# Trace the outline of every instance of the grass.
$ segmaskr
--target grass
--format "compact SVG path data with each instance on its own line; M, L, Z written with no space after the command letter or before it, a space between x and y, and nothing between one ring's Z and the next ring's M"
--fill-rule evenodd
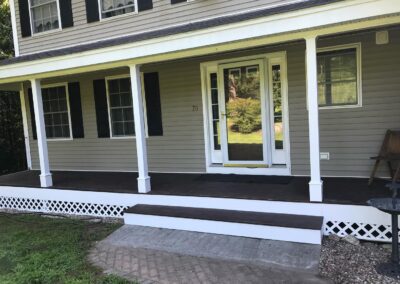
M89 250L95 242L104 238L120 226L116 224L94 223L80 220L47 218L36 215L13 215L0 213L0 283L4 284L45 283L97 283L109 284L130 283L120 278L102 274L100 270L87 263L87 255Z

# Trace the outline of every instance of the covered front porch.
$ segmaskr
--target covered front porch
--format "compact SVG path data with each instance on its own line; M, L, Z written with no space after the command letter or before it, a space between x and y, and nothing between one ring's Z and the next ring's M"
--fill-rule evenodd
M4 177L3 189L13 185L20 186L80 190L159 194L164 195L226 197L281 201L363 204L369 198L387 194L382 183L368 189L366 180L352 177L367 177L372 167L369 157L376 155L387 128L398 128L397 61L399 16L376 18L368 17L339 24L322 24L302 30L296 25L277 25L278 30L271 30L268 22L250 29L261 34L246 34L232 26L230 32L210 30L205 34L188 33L173 46L170 40L151 42L134 41L108 48L99 45L96 55L92 50L67 50L64 58L54 53L48 58L21 57L0 68L0 88L14 87L20 92L27 154L28 168L36 170ZM232 123L227 119L229 107L226 102L235 96L229 89L239 81L256 82L242 86L247 94L239 99L256 98L255 115L258 126L250 128L255 137L228 139L233 133ZM349 90L352 96L334 103L331 78L327 76L321 79L319 65L330 69L333 76L337 70L317 60L347 61L347 66L339 66L340 77L334 88ZM237 144L257 144L257 149L247 151L250 147L238 149ZM318 89L327 87L331 90L326 92L322 104ZM243 36L243 38L225 38L226 34ZM382 29L384 41L376 41ZM235 173L235 177L214 175ZM378 176L385 177L388 173L381 171ZM333 175L339 178L320 178Z
M186 196L195 197L206 197L271 201L298 202L309 203L309 177L277 176L229 175L215 174L188 174L166 173L150 173L152 180L152 189L150 195ZM126 172L88 172L66 171L53 171L53 189L95 192L124 193L133 194L138 192L136 180L139 174ZM324 186L324 194L323 203L331 204L364 205L371 198L392 196L390 190L384 186L389 182L383 179L378 179L369 187L367 178L331 178L323 178ZM26 171L0 176L0 186L7 187L11 190L19 190L15 187L27 187L40 189L40 183L38 177L40 171Z

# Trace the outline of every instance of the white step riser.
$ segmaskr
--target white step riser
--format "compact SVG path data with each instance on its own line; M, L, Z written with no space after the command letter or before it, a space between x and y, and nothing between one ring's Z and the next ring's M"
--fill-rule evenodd
M182 218L158 216L137 214L125 213L124 218L125 224L171 229L208 233L246 237L265 239L314 244L321 244L322 234L322 230L317 230L268 226L248 224L205 220Z

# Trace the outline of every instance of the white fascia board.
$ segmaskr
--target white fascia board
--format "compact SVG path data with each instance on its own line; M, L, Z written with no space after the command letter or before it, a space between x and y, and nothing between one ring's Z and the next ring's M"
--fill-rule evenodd
M318 36L335 33L384 25L400 23L400 7L397 0L353 0L335 3L313 8L233 24L149 40L63 56L14 64L12 65L0 66L0 83L24 80L29 76L39 78L38 74L62 71L66 71L61 75L101 69L101 65L107 65L107 68L121 66L134 63L139 64L154 62L158 60L165 60L175 58L171 53L187 51L187 57L201 55L192 49L206 48L203 54L253 46L299 39L312 35ZM228 43L234 43L229 47L216 47ZM261 37L271 37L276 35L275 39ZM366 22L360 22L363 18ZM384 18L376 17L389 16Z

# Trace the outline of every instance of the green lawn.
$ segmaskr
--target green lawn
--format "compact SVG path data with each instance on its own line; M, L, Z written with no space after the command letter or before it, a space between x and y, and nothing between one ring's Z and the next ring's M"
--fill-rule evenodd
M60 219L48 218L35 215L13 215L0 213L0 283L4 284L35 283L105 283L129 283L117 277L103 275L101 271L90 265L86 260L87 254L94 242L104 238L121 225L115 224L96 223L67 219Z

